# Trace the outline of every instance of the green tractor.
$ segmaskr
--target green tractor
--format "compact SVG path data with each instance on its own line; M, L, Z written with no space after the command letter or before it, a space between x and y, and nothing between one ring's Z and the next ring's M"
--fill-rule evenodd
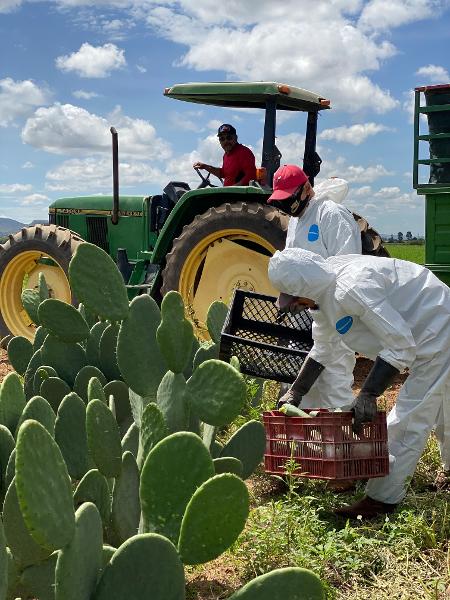
M302 111L307 113L306 137L303 161L304 170L312 176L317 173L320 160L316 153L316 136L318 111L330 108L330 102L314 93L299 88L271 82L233 83L193 83L176 85L163 91L166 97L185 101L231 108L265 108L264 136L260 171L266 174L265 182L256 180L248 186L215 187L203 175L198 189L190 189L184 182L170 182L159 196L118 196L118 149L117 134L112 127L114 188L113 196L63 198L56 201L49 207L49 224L23 228L0 247L0 338L12 334L33 338L35 327L22 306L21 295L24 288L37 288L39 273L44 274L52 297L75 303L67 277L69 262L78 245L84 241L98 245L111 255L118 265L128 286L130 298L146 291L158 300L169 290L178 290L182 295L194 322L201 328L205 321L207 310L212 301L219 299L227 302L236 287L263 293L275 293L268 280L267 269L268 260L275 250L284 248L288 219L286 215L265 203L272 190L268 184L280 163L280 154L275 143L276 119L277 110Z

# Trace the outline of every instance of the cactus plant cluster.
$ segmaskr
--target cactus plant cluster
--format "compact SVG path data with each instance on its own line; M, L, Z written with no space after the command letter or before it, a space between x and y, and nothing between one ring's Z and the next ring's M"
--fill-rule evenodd
M246 384L238 369L218 359L218 343L226 306L214 302L207 316L212 342L206 347L197 340L178 292L167 293L160 308L152 298L144 294L128 302L125 285L112 259L97 246L81 244L71 262L69 272L70 283L81 304L78 308L50 298L43 276L37 289L23 295L24 308L38 327L33 344L22 338L13 338L8 345L9 358L16 371L7 375L0 387L0 497L3 507L0 523L0 600L35 598L39 600L145 600L181 600L185 598L184 566L212 561L234 543L246 524L250 500L244 479L250 476L263 457L265 439L263 427L257 420L246 423L222 446L215 439L217 429L231 422L239 413L245 400ZM300 569L287 569L264 575L235 593L234 598L323 598L322 586L316 576Z

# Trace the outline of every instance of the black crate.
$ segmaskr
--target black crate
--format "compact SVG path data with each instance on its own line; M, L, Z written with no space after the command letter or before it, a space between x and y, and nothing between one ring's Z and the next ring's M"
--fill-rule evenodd
M297 315L280 314L275 304L276 297L264 295L237 289L234 293L221 335L220 356L221 360L228 360L234 355L239 359L241 371L246 374L287 383L292 383L296 377L305 358L313 344L311 329L312 320L307 310Z

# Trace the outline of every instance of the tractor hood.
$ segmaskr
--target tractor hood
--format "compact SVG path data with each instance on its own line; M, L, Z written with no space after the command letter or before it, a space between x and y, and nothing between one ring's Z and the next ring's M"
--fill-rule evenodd
M250 108L258 108L265 109L267 100L276 99L276 109L296 111L316 111L330 108L330 102L316 93L292 86L273 82L213 82L209 83L193 83L177 84L164 90L165 96L184 101L225 107Z
M49 214L57 212L65 214L86 214L111 215L113 203L113 196L89 196L87 197L76 197L62 198L57 200L50 205L49 210ZM120 196L120 216L143 216L144 202L145 198L142 196Z

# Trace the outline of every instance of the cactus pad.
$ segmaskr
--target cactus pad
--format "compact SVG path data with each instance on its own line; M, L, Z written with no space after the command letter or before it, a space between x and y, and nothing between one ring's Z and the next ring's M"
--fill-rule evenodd
M92 600L150 600L185 600L185 583L183 566L175 548L169 540L157 534L145 534L132 537L119 547L104 570L103 574Z
M7 591L8 575L8 556L7 552L6 541L3 524L3 523L0 517L0 599L5 600Z
M84 349L79 344L63 342L48 334L41 349L43 364L47 364L51 366L57 371L58 375L70 385L73 386L77 374L86 363L86 357Z
M186 398L185 389L186 391L186 382L182 374L168 371L162 380L158 388L157 397L157 404L163 415L169 431L171 433L188 429L189 423L189 407Z
M85 503L77 509L75 516L75 532L71 542L60 551L56 565L55 578L55 600L82 600L89 599L95 590L102 560L103 546L103 531L101 517L95 505L91 503Z
M40 304L38 310L39 323L53 336L62 341L70 343L83 342L89 335L89 328L81 313L72 305L57 299L49 298Z
M88 385L91 378L96 377L103 387L106 383L106 379L103 373L97 368L91 365L86 365L79 371L75 379L73 391L77 393L80 397L86 404L88 401ZM102 399L97 396L95 397L98 399Z
M128 429L132 419L131 409L129 395L129 388L123 381L117 380L112 380L104 386L104 392L107 399L112 395L114 399L114 403L116 412L116 419L120 427L121 431L126 431L121 427L126 425L126 429Z
M143 397L155 395L159 384L167 369L165 362L160 353L156 338L156 331L160 323L161 317L159 309L154 299L147 295L141 295L132 300L128 318L122 322L119 333L117 345L117 356L119 367L125 382L135 393Z
M60 405L55 424L55 439L58 444L67 466L68 471L71 477L76 480L80 480L88 470L89 462L86 428L86 407L83 401L75 392L71 392L63 400Z
M100 400L106 404L107 400L101 381L95 376L90 378L87 388L87 398L88 402L95 399Z
M55 570L58 553L55 552L44 561L38 564L30 566L24 570L20 577L20 587L27 592L27 597L37 598L40 600L55 600Z
M47 549L54 550L60 549L70 542L74 531L74 515L71 484L66 465L58 446L52 437L42 425L36 421L29 420L22 424L19 430L16 449L16 479L17 495L24 520L34 540Z
M62 400L65 396L71 392L71 388L69 387L67 383L58 377L50 377L42 382L40 390L40 395L44 397L49 403L55 412L56 413Z
M176 373L182 373L186 367L191 356L191 351L194 340L193 324L186 319L184 313L185 311L182 297L177 291L170 291L164 296L161 306L162 321L157 330L157 339L159 347L169 369Z
M33 345L27 338L20 336L12 338L9 342L7 347L8 359L15 371L21 375L24 375L29 362L33 354Z
M96 367L100 369L100 359L99 348L101 336L108 325L108 323L104 322L97 322L92 326L86 345L86 356L88 364Z
M201 420L211 425L220 426L230 423L239 413L244 403L246 395L246 387L244 377L228 364L218 360L208 360L201 364L195 371L187 383L186 389L191 407Z
M228 313L228 308L226 304L220 301L214 301L210 306L208 310L207 317L207 325L208 331L212 339L216 344L220 343L222 329L226 318Z
M239 459L232 457L226 457L224 458L219 458L213 459L214 466L216 474L227 473L232 473L242 478L243 476L243 467L242 463Z
M140 433L140 451L138 463L141 467L149 453L157 443L169 435L169 431L162 413L158 407L153 403L146 406L142 415Z
M75 507L79 507L85 502L92 502L97 508L100 514L105 528L108 524L110 519L111 509L111 504L109 488L106 478L96 469L92 469L86 473L79 483L74 493L73 499Z
M7 427L13 435L15 433L20 417L25 407L26 401L25 395L22 383L19 377L16 373L8 373L0 386L0 423Z
M54 432L56 416L52 408L45 398L38 396L33 396L26 405L19 420L18 429L19 430L21 425L28 419L33 419L45 427L52 437L54 437Z
M133 422L130 426L123 438L121 443L122 447L122 452L130 451L137 459L139 447L139 429L137 425Z
M319 578L311 571L307 569L292 567L282 569L278 569L262 575L251 581L231 596L228 600L325 600L325 594L323 586Z
M120 475L115 481L113 490L112 509L111 517L114 531L121 543L130 537L137 534L139 526L141 512L140 508L139 489L140 475L136 460L130 452L125 452L122 458L122 470Z
M220 454L221 457L234 457L240 460L243 466L243 471L242 475L243 479L248 478L254 471L263 459L266 445L265 432L263 424L258 421L253 420L247 422L238 430L232 436L225 445Z
M87 309L105 319L112 321L120 321L126 318L128 313L128 297L123 278L111 257L99 247L89 243L83 243L78 246L69 266L69 275L70 283L76 297L84 304Z
M141 506L145 524L149 531L160 533L176 542L178 538L181 522L187 505L192 495L201 484L214 474L214 467L209 453L198 436L189 432L179 432L166 437L156 445L148 455L141 473L141 481L140 490Z
M101 473L107 478L120 476L122 461L122 452L120 435L117 423L109 408L100 400L96 399L89 402L86 412L86 426L88 445L89 450L95 464Z
M186 509L181 526L178 548L181 557L184 564L199 564L212 560L217 557L235 542L244 527L249 511L249 496L245 483L235 475L226 473L214 476L198 488L192 497Z
M47 365L43 365L36 370L33 381L33 391L34 395L39 395L41 386L44 380L50 377L58 377L57 373L53 367Z
M25 311L31 320L36 326L40 325L38 314L38 308L41 301L39 293L37 290L27 288L22 291L21 295L21 299L23 307Z
M116 324L110 324L104 331L100 339L99 349L100 365L101 370L105 375L108 381L116 380L122 378L122 375L119 369L117 361L117 341L119 330L119 326Z

